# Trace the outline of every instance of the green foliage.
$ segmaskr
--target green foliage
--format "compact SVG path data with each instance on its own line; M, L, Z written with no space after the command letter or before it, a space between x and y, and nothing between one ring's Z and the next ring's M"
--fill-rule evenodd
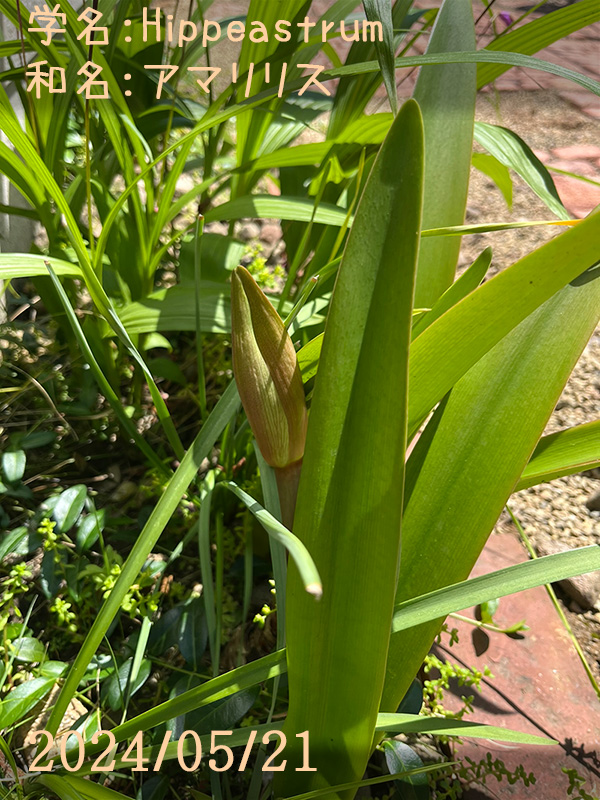
M439 672L438 676L426 679L423 683L424 698L430 712L435 715L442 715L461 720L465 714L472 713L474 695L460 696L463 706L458 712L446 710L443 705L444 692L449 689L451 680L456 680L459 686L473 687L481 692L481 682L484 677L493 677L490 669L486 665L482 670L458 665L447 661L443 661L433 654L428 654L425 659L423 669L426 675L433 671Z
M541 439L547 419L598 318L598 212L485 282L492 255L489 248L455 281L461 236L511 228L509 223L463 226L471 162L493 177L510 205L513 171L559 216L565 215L551 177L524 141L505 128L474 123L476 88L512 66L544 69L600 94L598 83L531 54L599 17L593 0L582 1L512 30L477 50L470 2L445 0L438 13L369 0L367 17L384 13L384 42L355 42L342 63L331 46L295 33L289 42L243 42L238 82L197 101L186 80L173 80L164 99L155 103L156 85L139 65L162 56L141 43L139 3L103 4L112 44L93 48L113 100L84 103L77 93L76 70L88 59L75 9L66 2L66 36L47 47L23 25L17 41L0 43L0 54L12 60L1 79L24 99L24 124L0 87L0 168L27 205L3 210L35 220L44 234L29 254L1 254L0 279L12 282L11 310L29 308L34 283L46 316L1 325L6 351L0 373L11 426L0 431L0 577L0 717L9 763L41 702L53 693L45 728L56 734L69 710L86 743L86 760L77 777L57 772L30 777L28 793L91 800L166 797L170 779L194 797L353 797L360 785L387 784L420 798L428 769L388 738L393 734L488 738L539 744L550 740L465 721L471 700L453 716L442 707L449 680L477 688L486 673L463 669L426 655L448 613L600 566L600 547L553 556L469 581L469 573L511 491L598 464L597 422ZM293 480L283 481L262 461L231 377L231 276L242 261L267 295L254 295L277 334L259 342L269 356L269 371L246 369L245 382L259 379L286 404L278 346L287 341L286 361L310 410L305 458L296 460ZM275 785L261 786L261 771L221 775L205 766L183 779L177 764L179 734L194 728L208 753L211 730L234 730L228 742L240 758L249 738L284 725L289 765L302 759L297 731L310 730L312 772L277 774ZM141 787L122 776L129 766L119 749L110 787L84 779L103 744L90 739L105 724L120 745L144 730L143 756L155 758L166 729L175 735L164 751L165 773ZM534 782L522 769L510 772L491 756L479 763L465 761L435 783L437 798L461 797L462 786L491 777ZM30 104L23 86L24 66L41 58L68 71L67 92ZM282 221L285 258L241 241L240 222L258 216ZM298 67L321 52L334 61L322 80L340 79L336 97L304 93ZM310 0L251 1L249 19L303 19ZM397 70L422 66L414 98L395 114ZM213 57L213 49L193 44L169 53L182 68ZM425 658L427 715L409 691ZM392 112L367 115L364 109L384 82ZM263 86L267 70L285 62L292 66L284 87ZM352 0L335 0L326 17L339 23L355 10ZM580 777L569 772L570 793L589 800ZM0 0L0 12L20 28L15 4ZM422 35L429 41L426 55L405 55ZM200 23L213 4L205 0L189 13ZM133 93L126 97L123 75L130 68ZM125 42L124 20L132 19L133 42ZM307 142L300 137L317 129L323 140ZM493 606L487 605L483 624L493 625ZM473 137L488 152L473 154ZM384 757L393 776L381 773Z
M563 766L562 771L569 779L569 785L567 789L567 796L572 797L576 800L597 800L597 798L591 794L587 792L585 788L586 780L580 775L576 769L570 769Z
M533 773L527 773L523 765L518 765L514 771L509 770L500 758L494 758L488 753L478 762L467 756L463 759L458 767L453 768L450 774L437 780L435 786L435 800L458 800L463 797L467 787L481 785L486 786L488 778L493 777L498 783L505 779L511 786L521 782L525 789L536 784L536 779Z

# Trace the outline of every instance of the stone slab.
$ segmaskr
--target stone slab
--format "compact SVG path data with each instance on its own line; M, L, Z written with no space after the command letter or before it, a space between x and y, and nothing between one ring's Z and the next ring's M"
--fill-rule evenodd
M451 626L459 629L460 642L451 648L439 648L448 659L456 663L481 669L487 664L495 677L483 680L481 695L475 691L474 712L467 719L556 739L559 744L540 747L481 741L477 744L464 739L457 753L481 761L489 751L493 758L501 758L509 769L515 770L519 764L536 776L536 784L526 789L521 781L511 786L504 779L500 784L493 777L485 790L471 790L464 796L470 800L493 798L520 800L566 800L569 781L561 768L574 769L587 781L586 790L594 796L600 795L600 703L568 636L544 588L540 587L501 599L495 619L500 626L508 626L524 619L531 629L513 637L495 633L487 634L466 623L450 620ZM473 571L472 576L483 574L527 560L528 556L515 534L503 533L493 535ZM447 706L457 708L465 687L454 687L455 697L448 693ZM474 616L471 609L465 615Z

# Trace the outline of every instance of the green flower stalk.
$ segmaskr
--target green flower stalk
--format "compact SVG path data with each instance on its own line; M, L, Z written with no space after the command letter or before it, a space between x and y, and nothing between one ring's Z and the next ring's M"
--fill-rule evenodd
M292 525L300 469L306 440L307 412L303 386L295 349L280 317L247 270L239 266L232 275L231 295L233 370L242 403L260 450L266 462L275 470L279 491L283 522L288 528Z

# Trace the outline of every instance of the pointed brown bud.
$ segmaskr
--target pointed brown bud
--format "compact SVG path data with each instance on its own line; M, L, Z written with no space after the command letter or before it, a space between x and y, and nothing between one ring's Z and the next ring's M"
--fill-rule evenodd
M239 266L232 275L231 293L233 370L243 406L263 457L271 467L282 468L301 460L304 452L307 423L307 412L302 381L294 346L278 314L245 268Z

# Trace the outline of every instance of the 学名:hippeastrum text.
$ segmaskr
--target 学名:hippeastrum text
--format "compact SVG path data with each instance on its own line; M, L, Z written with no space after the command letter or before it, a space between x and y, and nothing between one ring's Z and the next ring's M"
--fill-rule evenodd
M233 20L227 24L209 20L199 23L184 19L175 20L172 14L163 14L159 8L150 11L144 6L143 13L143 41L161 42L164 27L164 39L168 44L181 47L186 43L201 39L203 47L226 38L233 42L241 42L247 38L254 43L267 42L273 40L284 43L290 41L294 27L303 32L303 39L306 44L313 38L326 42L330 33L338 33L344 41L353 42L359 41L370 42L383 41L382 22L355 19L351 24L342 20L336 30L336 23L323 20L314 23L308 16L302 21L293 23L287 20L277 20L274 25L274 30L270 31L264 23L256 20L250 21Z

